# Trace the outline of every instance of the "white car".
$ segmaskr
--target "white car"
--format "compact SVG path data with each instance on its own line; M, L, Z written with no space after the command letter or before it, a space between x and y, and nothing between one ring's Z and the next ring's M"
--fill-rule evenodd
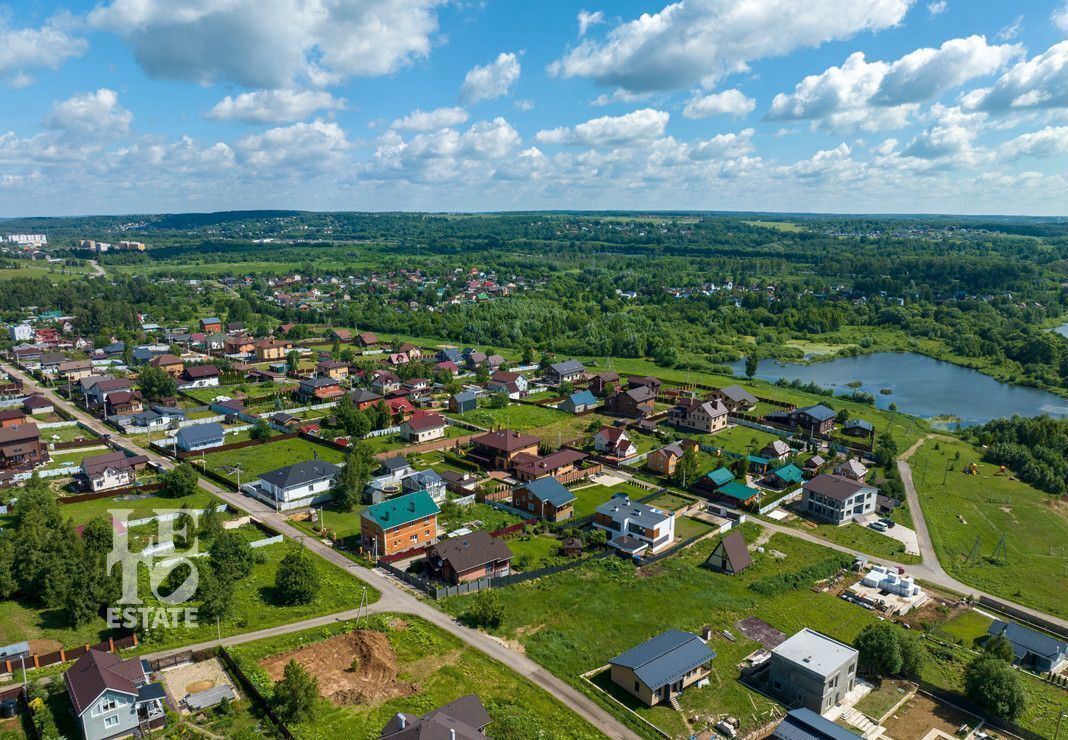
M879 521L876 521L869 524L868 523L868 527L876 531L883 532L887 531L887 526L883 523Z

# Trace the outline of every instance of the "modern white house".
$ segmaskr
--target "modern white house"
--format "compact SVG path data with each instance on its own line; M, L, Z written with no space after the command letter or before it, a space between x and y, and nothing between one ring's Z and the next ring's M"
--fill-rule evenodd
M400 436L407 441L417 444L444 437L447 423L444 417L434 413L417 413L401 424Z
M281 511L290 510L309 506L327 500L332 496L331 489L340 467L331 463L319 460L312 460L298 463L265 473L256 482L244 486L245 490Z
M816 631L806 628L789 638L771 651L768 688L792 706L802 706L821 714L842 701L843 697L854 688L859 654L856 649Z
M821 474L803 483L802 510L814 517L838 525L847 524L855 518L872 512L875 508L878 491L875 487L837 475Z
M178 389L190 389L212 387L218 387L220 384L220 372L214 365L197 365L186 367L178 379Z
M634 502L625 494L620 493L596 508L593 523L594 527L604 530L608 533L609 545L629 555L656 554L671 546L674 540L675 518L674 512L664 510L642 503Z
M12 341L21 342L30 341L34 335L33 327L27 323L13 325L8 328L9 337Z

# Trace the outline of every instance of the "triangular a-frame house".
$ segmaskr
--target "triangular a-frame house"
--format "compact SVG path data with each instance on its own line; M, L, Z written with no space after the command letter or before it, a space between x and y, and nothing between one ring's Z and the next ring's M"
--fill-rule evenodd
M721 539L707 559L705 565L715 570L729 574L737 574L744 570L752 564L752 559L748 550L743 536L737 531L732 531Z

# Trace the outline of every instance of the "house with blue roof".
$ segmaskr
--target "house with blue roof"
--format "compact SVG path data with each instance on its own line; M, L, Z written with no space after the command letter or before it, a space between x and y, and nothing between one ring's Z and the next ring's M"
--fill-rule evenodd
M1014 662L1022 667L1039 673L1056 671L1068 661L1068 643L1018 624L995 619L988 629L988 636L1004 636L1013 647Z
M784 719L776 728L770 737L774 740L859 740L862 736L854 733L843 727L825 718L816 712L806 707L790 710Z
M552 476L526 482L513 491L513 507L538 518L553 522L558 522L573 517L573 503L576 499L575 495Z
M584 390L573 393L560 404L560 409L573 414L579 414L593 409L598 404L598 400L591 390Z
M466 390L455 394L449 398L449 411L453 413L458 413L463 414L477 409L478 396L474 391Z
M217 423L205 423L188 426L179 430L176 436L176 444L181 451L191 452L208 449L223 445L225 433L223 427Z
M700 685L707 680L715 654L701 638L694 634L673 629L662 633L609 660L611 680L616 684L648 706L669 703L687 688L695 684Z

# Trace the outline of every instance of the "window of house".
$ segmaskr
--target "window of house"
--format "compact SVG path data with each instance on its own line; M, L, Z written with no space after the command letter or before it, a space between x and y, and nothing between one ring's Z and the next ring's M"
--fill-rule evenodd
M634 686L634 691L637 692L640 690L640 685L638 681L635 681Z
M414 543L415 542L417 542L418 538L418 534L414 534L410 536L410 541Z
M104 721L104 727L113 727L119 724L119 716L114 715L107 717Z

